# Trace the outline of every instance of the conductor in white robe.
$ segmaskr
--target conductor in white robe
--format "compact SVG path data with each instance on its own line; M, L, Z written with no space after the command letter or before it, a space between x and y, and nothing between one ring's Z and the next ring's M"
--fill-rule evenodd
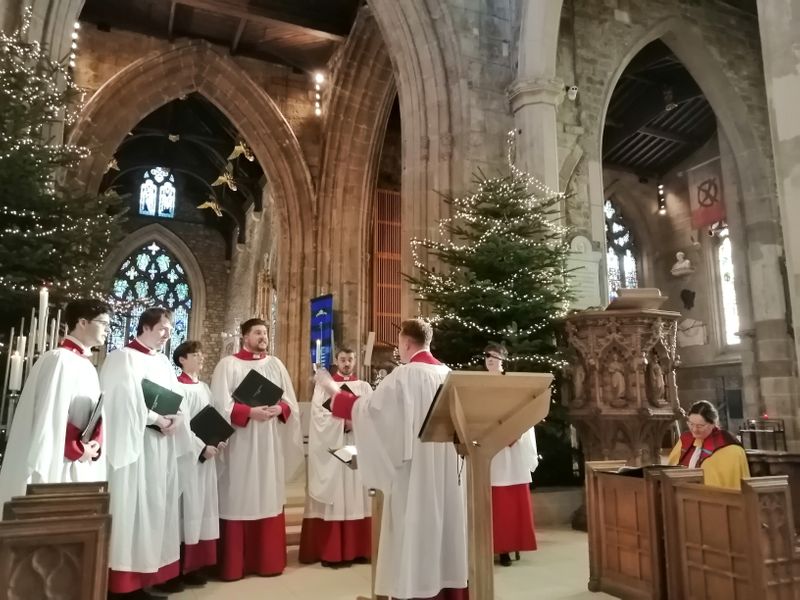
M531 428L516 441L496 454L491 463L493 542L494 553L499 556L500 565L511 566L511 553L536 550L537 546L535 535L530 486L532 479L532 473L538 467L538 455L534 428ZM503 373L503 364L507 357L507 350L502 344L490 343L484 350L484 359L487 372Z
M398 347L402 364L383 380L372 394L359 398L345 392L336 393L339 386L322 372L318 372L317 381L330 394L335 394L331 409L335 416L352 420L358 454L358 466L365 485L382 490L385 495L376 572L375 593L397 599L466 600L468 576L465 485L459 476L461 462L452 443L424 443L419 440L418 433L439 386L444 382L449 369L434 358L429 349L433 334L430 324L420 319L402 321L398 339Z
M237 429L225 450L217 459L220 522L219 577L225 581L237 580L249 574L268 576L281 574L286 566L285 482L295 474L303 461L303 448L298 406L290 377L282 362L276 357L268 354L268 331L264 320L250 318L241 325L243 349L234 355L223 358L214 369L211 386L214 407ZM250 370L256 370L283 390L282 399L276 405L252 407L234 400L232 395Z
M110 307L105 303L91 298L70 302L65 309L65 322L69 332L56 349L44 353L34 364L22 390L14 417L0 475L0 506L14 496L25 495L27 483L54 483L106 481L106 453L103 448L104 426L101 418L93 430L90 441L84 444L79 440L101 395L97 372L91 361L91 348L104 345L110 321Z
M174 371L168 358L160 351L170 337L172 329L171 311L160 306L143 311L137 327L137 337L124 348L110 353L103 364L100 377L107 419L111 433L107 442L109 467L110 510L112 517L108 586L111 598L156 598L144 589L162 583L179 576L180 534L178 458L192 449L189 440L187 423L181 415L162 416L146 408L142 388L142 380L147 379L161 386L181 393Z
M330 397L321 386L315 386L311 407L308 447L308 490L299 551L299 560L303 563L321 562L323 566L335 568L349 565L353 562L366 562L371 555L371 499L363 484L359 470L350 468L329 452L355 443L351 422L334 416L324 404ZM336 355L336 372L332 378L340 387L346 385L356 396L365 396L372 392L371 386L355 374L356 362L355 354L351 348L340 348Z

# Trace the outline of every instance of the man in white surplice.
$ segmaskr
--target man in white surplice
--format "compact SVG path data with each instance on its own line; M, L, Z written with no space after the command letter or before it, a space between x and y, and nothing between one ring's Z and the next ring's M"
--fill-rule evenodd
M367 560L371 555L371 500L362 482L359 470L350 468L328 452L354 443L351 422L334 416L324 405L329 396L320 386L316 386L312 397L308 447L308 490L298 559L303 563L321 562L323 566L338 567L347 566L354 561ZM336 372L332 378L341 388L345 385L357 396L367 395L373 390L368 383L359 379L355 371L356 364L355 353L349 348L340 348L336 355Z
M382 490L385 496L374 593L398 599L466 600L468 575L465 486L459 480L459 459L452 443L422 443L417 436L438 387L444 382L449 369L433 357L429 349L432 338L431 326L420 318L402 321L398 339L400 358L404 363L383 380L373 393L361 398L341 391L326 372L318 372L317 383L334 396L332 411L335 416L352 420L358 454L358 466L365 485Z
M105 359L100 375L109 432L108 447L110 505L112 528L110 544L108 589L112 597L145 599L154 597L143 589L163 583L179 575L180 537L178 457L193 450L189 437L188 422L180 415L162 416L146 407L142 387L142 379L147 379L165 388L181 393L174 371L168 358L160 351L172 333L171 310L154 306L144 311L139 320L136 337L122 349L111 352Z
M289 374L281 361L267 353L269 336L265 321L253 317L240 325L244 348L234 355L223 358L216 367L212 376L211 391L214 406L236 429L226 449L217 459L220 527L219 577L227 581L236 580L250 574L273 576L282 573L286 565L286 532L284 515L285 483L296 472L303 460L302 436L299 421L299 409ZM251 370L258 372L283 390L283 397L275 406L251 406L234 400L233 393Z
M21 394L14 417L0 475L0 506L14 496L25 494L27 483L55 483L106 480L106 456L102 449L103 427L102 419L95 428L91 440L84 444L79 440L101 395L97 372L91 361L91 347L104 345L110 320L110 309L107 304L96 300L85 299L70 302L65 311L65 320L69 333L56 349L44 353L33 366Z

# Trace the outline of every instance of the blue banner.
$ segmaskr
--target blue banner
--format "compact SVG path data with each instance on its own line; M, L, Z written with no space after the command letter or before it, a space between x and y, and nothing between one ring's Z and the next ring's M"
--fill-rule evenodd
M328 369L333 361L334 342L333 327L333 295L329 294L311 299L310 303L311 313L311 334L310 346L312 362Z

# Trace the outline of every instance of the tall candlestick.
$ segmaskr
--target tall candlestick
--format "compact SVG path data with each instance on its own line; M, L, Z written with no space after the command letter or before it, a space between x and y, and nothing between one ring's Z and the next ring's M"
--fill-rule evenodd
M26 346L27 340L26 336L20 335L17 339L17 344L16 349L19 354L24 357L25 355Z
M30 342L28 345L28 369L32 366L35 347L36 343L37 327L37 320L35 316L31 320L30 329L28 339Z
M50 322L49 345L49 349L54 349L56 345L56 320L52 318Z
M319 366L322 364L321 357L321 339L317 339L316 342L316 357L315 355L316 361L316 365Z
M23 360L19 353L15 351L11 357L10 366L10 373L8 387L10 391L20 391L22 384L22 366Z
M2 423L2 416L5 412L6 398L6 393L10 371L10 364L11 360L13 343L15 338L14 337L15 330L12 327L9 340L7 362L3 380L2 381L2 386L0 386L0 423Z
M56 346L60 342L61 336L60 326L61 322L61 309L59 308L57 312L56 321Z
M49 301L49 293L47 288L43 287L40 291L39 296L39 303L38 318L39 326L37 338L37 345L40 352L44 352L47 321L47 312Z

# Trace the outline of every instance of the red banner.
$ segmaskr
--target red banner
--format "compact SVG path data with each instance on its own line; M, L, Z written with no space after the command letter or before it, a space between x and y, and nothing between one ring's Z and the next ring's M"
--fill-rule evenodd
M718 158L688 170L688 177L691 214L693 228L698 229L710 226L726 219L720 161Z

